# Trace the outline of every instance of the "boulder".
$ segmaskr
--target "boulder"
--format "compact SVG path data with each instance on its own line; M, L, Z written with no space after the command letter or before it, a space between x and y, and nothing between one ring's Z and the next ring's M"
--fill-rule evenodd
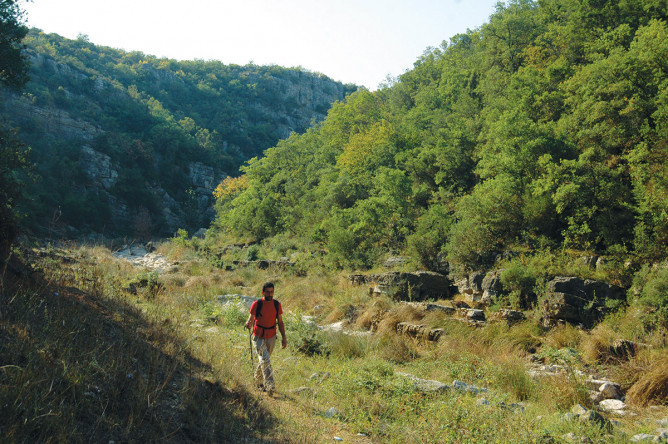
M405 264L409 259L408 257L400 256L392 256L394 257L390 257L385 261L384 265L386 268L390 268L399 267Z
M402 334L421 339L429 340L434 342L438 340L442 334L443 329L431 329L423 325L409 324L411 323L401 322L396 325L396 329L397 333Z
M219 295L216 297L218 302L224 304L231 303L235 303L239 302L245 304L249 309L252 304L257 298L247 296L238 294L228 294L224 295Z
M495 270L487 273L484 277L481 283L482 296L481 299L483 302L490 303L503 293L503 287L501 281L501 270Z
M610 412L618 412L623 410L626 408L626 404L622 401L617 399L605 399L599 403L599 407L604 410Z
M617 339L610 348L610 355L622 361L626 361L635 356L638 350L638 344L632 341L623 339Z
M605 300L610 299L622 300L625 296L624 290L620 287L603 282L572 277L559 276L548 282L542 306L543 316L543 323L547 326L554 325L560 322L567 322L572 324L589 326L602 317L606 312Z
M376 275L351 275L350 279L352 283L357 285L366 284L372 284L371 293L376 294L384 293L389 295L392 299L403 301L423 301L429 299L446 299L450 297L449 290L449 281L447 277L441 274L427 271L410 272L398 272L394 271Z
M410 305L410 306L422 311L428 312L432 312L436 311L441 312L449 316L453 316L456 312L455 308L448 306L424 302L413 302L401 301L402 304Z
M470 320L477 321L485 321L485 315L483 310L477 309L468 309L466 312L466 318Z
M454 281L459 293L465 296L469 302L476 302L481 301L483 296L482 283L485 277L485 274L481 272L473 272L467 276L461 277Z
M520 311L507 309L503 309L499 311L492 313L487 317L490 322L505 322L509 325L511 325L526 319L526 317L524 313Z
M604 399L613 399L618 400L622 398L622 393L621 388L619 384L606 382L600 386L599 391Z
M450 387L442 382L434 380L426 380L418 378L413 375L406 373L401 372L397 372L396 374L403 377L408 379L413 382L416 389L421 392L442 392L447 391Z
M583 422L590 423L594 424L601 428L607 430L605 431L611 432L613 427L609 420L608 420L599 413L593 410L589 410L584 413L579 415L578 419Z

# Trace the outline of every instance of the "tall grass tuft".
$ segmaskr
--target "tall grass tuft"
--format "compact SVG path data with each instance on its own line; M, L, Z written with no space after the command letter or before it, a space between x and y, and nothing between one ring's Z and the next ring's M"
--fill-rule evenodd
M647 406L653 404L662 404L664 405L668 403L668 357L664 356L658 358L653 362L641 373L639 378L627 392L627 400L632 404L639 406Z

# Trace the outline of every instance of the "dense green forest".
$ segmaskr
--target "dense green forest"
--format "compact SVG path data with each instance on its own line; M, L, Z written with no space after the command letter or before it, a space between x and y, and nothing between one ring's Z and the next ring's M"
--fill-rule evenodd
M205 208L210 205L212 188L227 175L236 175L240 165L293 132L303 132L315 121L321 121L332 102L342 99L357 88L302 69L252 65L226 65L217 61L177 61L95 45L84 34L73 40L31 29L22 41L30 68L28 81L20 96L12 90L0 91L0 117L18 130L18 135L31 149L30 160L35 166L32 181L25 177L26 197L21 211L28 216L23 223L30 227L70 226L81 231L103 231L107 234L172 234L176 227L197 228L208 223ZM207 176L202 182L214 182L210 189L193 182L193 175L202 174L192 168L203 170ZM105 186L99 184L96 175L107 174ZM138 230L137 224L153 228ZM169 218L162 213L169 207Z
M648 261L665 260L668 250L668 7L664 0L514 0L498 6L487 24L424 52L412 69L376 92L358 91L331 109L326 119L302 135L293 135L242 168L244 177L224 182L218 189L216 232L282 244L308 245L311 251L324 251L335 265L368 268L386 253L410 252L429 267L440 255L461 269L483 266L500 251L576 250L600 254L635 256Z

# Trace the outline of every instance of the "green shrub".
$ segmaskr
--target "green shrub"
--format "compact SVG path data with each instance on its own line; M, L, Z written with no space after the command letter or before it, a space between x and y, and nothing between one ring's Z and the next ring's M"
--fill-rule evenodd
M649 327L656 328L668 328L668 264L662 264L660 267L651 268L646 265L637 273L634 279L633 286L634 291L638 294L636 302L647 311L645 322Z
M535 294L534 290L537 280L537 274L535 270L525 265L518 261L514 261L511 265L502 272L500 276L503 288L510 293L509 298L509 302L512 307L518 309L525 309L530 307L534 301Z
M300 352L308 356L326 354L330 353L324 343L323 333L320 331L315 323L306 321L300 313L288 313L284 316L285 326L291 340L295 345L296 349Z
M217 322L227 327L234 328L243 326L247 318L247 309L245 304L238 299L236 300L230 300L223 304L213 301L207 302L203 308L205 315L209 321Z

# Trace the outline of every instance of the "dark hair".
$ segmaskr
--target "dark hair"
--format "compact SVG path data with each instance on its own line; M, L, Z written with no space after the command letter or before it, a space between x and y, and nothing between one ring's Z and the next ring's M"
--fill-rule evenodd
M274 288L274 284L271 282L267 282L263 285L262 290L262 292L269 288Z

